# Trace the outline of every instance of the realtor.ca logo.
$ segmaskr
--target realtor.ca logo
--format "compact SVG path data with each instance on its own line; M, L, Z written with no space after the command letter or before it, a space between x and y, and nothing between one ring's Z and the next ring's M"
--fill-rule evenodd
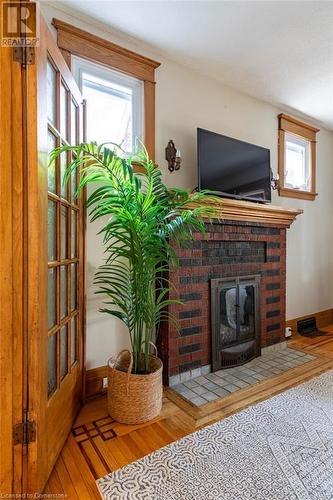
M20 2L1 2L1 45L8 47L28 47L37 46L39 43L39 26L38 11L36 2Z

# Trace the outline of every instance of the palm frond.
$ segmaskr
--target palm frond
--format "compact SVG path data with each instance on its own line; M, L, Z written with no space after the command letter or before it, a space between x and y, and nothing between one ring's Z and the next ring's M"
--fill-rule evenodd
M177 245L183 245L193 238L195 233L205 234L205 223L208 218L215 216L213 205L215 197L209 192L192 193L181 189L168 189L162 180L162 174L150 158L143 144L139 144L139 148L132 157L126 158L120 146L112 143L99 144L91 142L73 146L62 146L53 150L50 154L50 168L55 168L55 163L62 153L70 152L71 161L67 167L63 182L69 182L73 174L79 170L79 179L76 196L80 196L85 188L92 187L86 202L91 222L100 219L102 226L99 232L103 237L105 261L96 272L94 282L98 288L97 293L104 297L104 306L101 311L120 319L129 329L134 357L134 370L138 370L140 354L143 348L147 355L149 343L152 339L157 325L164 321L168 321L176 328L180 328L177 318L169 312L170 306L182 303L177 299L172 298L176 291L173 283L169 282L168 273L171 265L177 265ZM133 165L141 165L142 171L136 172Z

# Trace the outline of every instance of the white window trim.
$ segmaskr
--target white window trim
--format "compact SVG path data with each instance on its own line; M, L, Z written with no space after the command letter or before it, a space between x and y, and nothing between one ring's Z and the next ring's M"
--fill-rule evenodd
M75 56L76 57L72 57L72 65L71 70L81 92L82 92L82 74L85 72L93 74L102 79L111 81L119 85L127 87L132 90L133 102L132 136L134 140L134 145L137 138L143 143L144 131L144 86L142 81L133 77L126 75L97 63L92 62Z

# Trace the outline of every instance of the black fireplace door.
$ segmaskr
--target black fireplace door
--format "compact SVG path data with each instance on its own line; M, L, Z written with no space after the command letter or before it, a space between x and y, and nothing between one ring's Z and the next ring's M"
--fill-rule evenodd
M259 276L249 276L245 277L241 277L222 279L215 279L211 280L211 306L212 328L212 354L213 362L218 368L222 368L221 353L225 352L231 354L234 352L237 356L242 358L242 346L247 352L251 346L257 353L260 339L259 302Z

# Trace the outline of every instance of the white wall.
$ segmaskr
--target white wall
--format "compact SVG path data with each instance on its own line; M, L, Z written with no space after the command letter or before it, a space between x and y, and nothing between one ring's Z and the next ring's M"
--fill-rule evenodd
M97 234L104 224L100 220L87 224L87 322L86 339L87 369L99 366L106 364L108 358L121 350L130 346L128 331L124 324L119 320L105 313L99 312L99 309L105 307L103 303L103 296L99 294L95 294L97 287L93 284L94 274L97 269L104 261L102 236Z
M156 139L157 161L165 173L165 179L168 184L190 188L196 186L196 128L201 127L269 148L271 152L271 163L274 174L277 174L277 115L283 110L234 90L171 62L165 61L157 72L157 108ZM280 197L273 191L273 204L304 209L304 213L295 220L287 235L287 319L293 318L333 307L333 254L332 250L333 236L332 216L333 202L332 196L333 178L333 133L322 128L317 137L317 190L319 194L315 201L306 201ZM168 173L163 155L165 146L170 138L174 139L177 147L181 148L183 159L181 170L172 174Z
M160 61L162 66L156 71L156 160L163 172L165 181L169 185L193 189L196 185L196 128L201 127L269 148L271 152L272 172L277 173L277 114L284 110L243 94L205 76L157 55L153 50L121 34L108 32L104 26L87 24L62 12L43 6L44 15L50 20L55 16L105 38ZM317 190L319 194L315 202L282 198L273 193L273 204L304 209L304 214L300 216L288 231L287 242L287 320L333 307L333 226L331 220L333 202L331 194L333 185L333 133L322 128L318 135L317 156ZM93 294L92 279L94 271L102 259L102 250L94 225L88 225L87 364L87 368L103 365L108 357L128 344L125 328L118 321L98 313L100 302ZM181 170L172 174L168 172L164 156L164 149L169 139L174 139L177 147L181 149L183 160Z

